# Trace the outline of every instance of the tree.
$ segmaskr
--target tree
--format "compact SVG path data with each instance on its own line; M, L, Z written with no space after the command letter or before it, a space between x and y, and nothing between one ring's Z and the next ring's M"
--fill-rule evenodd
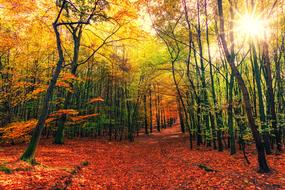
M268 173L270 170L267 164L266 158L265 156L264 147L261 139L260 134L256 125L255 120L252 113L248 90L242 77L235 64L235 60L228 48L228 47L225 36L223 9L223 5L222 0L217 0L218 12L219 19L220 25L219 30L219 35L227 61L229 64L235 77L242 92L243 97L243 101L247 116L249 126L252 132L255 141L258 154L259 171L261 172Z
M75 22L70 22L60 21L60 19L64 11L68 12L68 8L69 6L73 7L74 6L71 2L64 0L63 1L60 5L60 9L58 14L53 24L53 28L55 33L56 38L57 48L59 58L54 72L46 93L45 98L38 121L34 130L29 144L26 150L21 157L21 161L22 160L34 163L32 162L35 162L35 153L38 146L42 131L43 131L44 125L48 114L50 101L60 73L61 71L64 60L64 53L62 45L61 36L60 37L59 27L63 25L72 25L80 23L89 24L95 13L97 7L97 3L96 2L90 14L86 20Z

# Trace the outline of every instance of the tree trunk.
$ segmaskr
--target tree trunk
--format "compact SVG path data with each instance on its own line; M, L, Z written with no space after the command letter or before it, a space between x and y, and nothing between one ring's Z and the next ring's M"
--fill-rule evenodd
M265 148L267 154L271 154L270 141L269 133L268 132L268 128L266 124L266 118L264 108L262 93L261 80L261 78L258 63L256 50L253 43L251 45L253 56L253 65L255 74L255 78L257 87L258 99L259 110L259 114L261 125L263 131L262 131Z
M248 121L249 126L252 132L255 142L258 154L259 172L266 173L268 173L270 170L267 164L264 148L258 129L255 123L255 120L252 114L251 105L248 90L241 75L238 70L235 64L235 60L231 54L230 55L225 37L224 22L223 11L223 7L222 0L217 0L218 6L218 10L220 25L220 30L219 35L226 57L227 60L238 83L240 89L241 89L243 97L243 102L245 109ZM231 28L230 31L232 32ZM230 42L233 43L235 42Z
M209 119L209 102L207 93L207 89L205 75L205 69L203 57L203 53L202 38L200 22L200 4L198 0L197 2L197 9L198 13L197 22L197 40L199 52L200 62L201 77L202 87L202 93L203 109L202 111L207 113L203 113L203 119L205 123L207 132L205 133L206 135L205 139L207 142L207 146L211 146L210 134L211 128L210 130Z
M277 120L275 107L275 103L273 90L272 79L271 65L269 55L269 50L268 45L266 41L264 41L263 44L263 55L264 59L265 75L267 90L268 95L267 97L267 101L269 109L269 115L270 115L269 119L271 120L274 131L274 133L276 141L277 149L278 151L282 151L281 132L282 131L279 131L277 124Z
M150 118L149 120L150 124L150 133L154 132L152 131L153 129L153 121L152 106L152 92L151 87L150 85L149 94L149 108L150 114L149 118Z
M42 131L44 127L45 121L47 117L49 109L50 103L54 89L62 67L62 65L64 61L64 57L61 43L60 34L57 27L56 23L54 23L53 26L55 33L56 37L57 47L59 58L58 62L57 63L56 68L54 72L51 80L48 87L43 104L40 115L38 121L34 130L29 144L23 155L21 156L21 160L31 162L35 162L35 154L37 147L38 146Z
M145 130L145 134L149 135L147 134L149 134L148 128L147 113L147 98L145 94L144 94L143 98L144 112L144 120Z
M236 153L235 141L235 137L233 125L233 92L234 80L234 76L235 75L231 74L229 87L229 91L228 108L228 125L230 137L230 154L232 155Z

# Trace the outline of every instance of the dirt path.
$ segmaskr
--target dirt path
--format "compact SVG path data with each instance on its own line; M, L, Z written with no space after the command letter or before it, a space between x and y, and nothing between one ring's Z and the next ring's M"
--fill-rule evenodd
M143 135L137 138L134 143L124 142L109 142L105 140L91 140L84 139L67 141L65 145L61 146L51 144L50 141L42 141L37 157L41 165L25 170L16 170L11 174L5 174L0 172L0 189L54 189L57 187L66 188L71 190L76 189L161 189L279 189L285 188L285 174L284 169L285 159L283 155L279 156L269 156L270 165L274 168L275 172L265 175L256 174L256 166L255 155L248 155L252 163L250 166L246 165L241 154L230 156L227 151L223 152L212 151L204 149L198 150L189 150L188 144L188 137L179 132L179 126L174 127L164 130L160 133L156 132L149 136ZM9 162L13 162L19 157L25 146L17 146L5 147L0 150L0 163ZM205 165L217 171L218 172L208 172L198 166L201 164ZM27 165L22 166L17 163L16 166L9 164L7 166L22 168L27 168Z

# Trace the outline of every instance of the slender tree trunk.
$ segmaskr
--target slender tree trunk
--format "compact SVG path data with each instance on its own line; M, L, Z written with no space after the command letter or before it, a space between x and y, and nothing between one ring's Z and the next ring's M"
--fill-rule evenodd
M185 129L184 119L181 106L181 103L178 97L177 99L178 111L180 123L181 130L184 129Z
M145 130L145 134L149 134L148 126L147 115L147 98L145 93L143 97L144 112L144 120Z
M255 123L255 120L252 114L251 105L248 90L240 73L237 68L235 64L235 60L231 54L230 55L225 37L224 22L223 11L223 7L222 0L217 0L218 8L218 12L220 24L220 28L219 35L227 60L238 83L240 89L241 89L243 97L243 101L248 121L249 126L251 130L255 141L258 154L259 172L268 173L270 170L267 164L264 148L258 129ZM232 33L231 29L230 30ZM235 42L230 42L233 43Z
M253 55L253 65L255 74L255 78L257 87L258 99L259 111L259 115L261 124L264 143L265 149L267 154L271 154L270 141L269 133L268 132L268 128L266 124L266 118L264 108L262 93L261 78L261 77L258 64L256 49L255 50L254 44L251 44L252 51Z
M228 125L230 137L230 154L232 155L236 153L235 141L235 137L233 125L233 94L234 80L234 76L235 75L231 74L229 87L229 91L228 108Z
M194 48L193 36L192 31L191 23L188 12L187 4L186 0L183 0L183 4L185 15L187 25L188 33L188 52L186 64L187 68L187 77L191 87L195 96L195 99L197 103L197 118L198 116L197 123L197 130L196 134L197 140L197 145L200 145L202 142L201 130L200 119L200 108L201 104L200 98L197 93L193 80L191 79L190 72L191 55L192 51L192 46L194 50L194 56L196 64L197 62L196 51ZM192 139L191 124L190 126L189 133L191 150L192 148ZM192 118L190 118L190 121L192 124L195 123L194 118L195 120L194 112L192 115ZM192 103L194 104L193 100ZM215 147L215 142L214 145Z
M184 101L182 97L181 91L179 87L179 85L176 78L175 71L175 61L172 61L172 75L173 79L176 89L179 100L181 104L181 107L185 114L185 119L186 127L189 128L190 128L188 121L188 117L186 107ZM182 133L185 133L185 127L181 126Z
M219 151L223 151L222 136L221 130L222 126L221 127L221 122L219 122L221 119L217 109L218 106L216 98L215 87L214 79L213 74L213 70L211 53L210 46L209 36L208 19L208 9L207 0L204 0L205 11L206 23L206 38L208 53L208 58L210 70L211 86L212 95L214 110L215 110L215 116L214 116L210 111L210 118L212 129L212 137L213 139L214 149L216 149L216 132L215 117L216 115L216 117L218 126L217 132L218 144L218 149Z
M278 151L282 151L281 133L280 132L277 125L277 120L275 107L274 92L273 93L272 77L271 64L269 56L269 49L268 44L265 40L263 43L263 55L264 59L265 75L267 90L268 95L267 98L268 98L267 103L268 103L270 119L274 130L274 133L276 141L277 149Z
M133 129L131 115L132 115L131 110L131 103L128 99L128 95L129 97L128 93L127 84L125 84L125 98L126 96L125 100L127 111L127 118L128 134L128 138L130 142L133 142L134 140L134 131Z
M73 75L76 75L78 66L79 52L80 48L80 44L82 32L82 25L79 29L78 33L77 35L77 30L73 30L72 32L74 48L73 46L73 57L71 65L70 73ZM63 144L64 142L64 127L67 117L66 115L63 115L60 119L57 124L57 130L56 135L54 141L55 144ZM63 108L66 109L70 106L71 101L72 93L69 89L65 98ZM74 84L70 83L70 86L73 87L73 85Z
M151 87L150 85L149 94L149 108L150 114L149 119L150 117L149 121L150 125L150 133L154 132L152 131L153 129L153 120L152 105L152 92Z
M205 70L203 56L202 36L201 32L200 19L200 4L199 0L197 0L197 8L198 12L197 21L197 41L199 50L201 77L202 86L203 108L203 112L205 112L203 115L203 119L205 123L207 132L206 131L206 136L205 140L207 141L207 146L211 146L210 135L210 131L211 131L209 123L209 102L207 93L207 89L205 75Z
M63 49L62 48L60 34L58 30L57 23L53 23L53 27L56 37L57 47L59 58L58 62L57 63L56 68L54 72L51 80L48 87L43 104L39 118L35 128L34 128L32 136L29 144L27 148L21 157L21 161L22 160L30 162L35 162L35 153L37 149L40 140L41 134L42 133L49 110L50 102L58 78L64 61ZM62 10L62 8L59 14L59 16ZM64 2L62 6L63 7L64 6Z
M158 132L160 132L161 128L160 119L160 97L158 93L156 100L156 119L157 127L156 127Z

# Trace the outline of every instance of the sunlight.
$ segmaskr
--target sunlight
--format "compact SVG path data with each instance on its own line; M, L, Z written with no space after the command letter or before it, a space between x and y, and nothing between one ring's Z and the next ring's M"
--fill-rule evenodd
M268 24L267 21L260 18L254 15L246 14L242 16L241 16L238 22L237 23L237 30L238 34L242 34L242 35L252 39L258 38L259 39L265 36L264 35L264 34L269 32L268 27L267 29Z
M152 25L152 21L149 14L148 13L146 9L141 9L139 14L138 23L141 28L146 32L147 32L152 35L155 35L156 33Z

